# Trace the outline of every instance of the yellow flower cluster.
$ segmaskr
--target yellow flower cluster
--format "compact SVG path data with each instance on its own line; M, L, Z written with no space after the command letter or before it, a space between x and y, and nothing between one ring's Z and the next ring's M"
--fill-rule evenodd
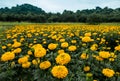
M103 72L104 76L109 77L109 78L114 76L115 73L114 70L107 68L106 68L102 70L102 74Z
M72 43L74 44L78 42L75 40L71 40L71 44Z
M40 68L45 70L46 69L50 67L51 65L50 61L43 61L45 62L41 62L39 66Z
M65 39L61 39L58 41L62 42L65 42Z
M80 55L81 60L82 59L88 59L89 56L87 54L83 53Z
M87 32L89 33L85 33L84 36L86 37L90 37L91 36L91 32Z
M33 59L32 62L33 65L38 65L38 61L35 59Z
M24 68L29 68L31 64L30 62L25 62L27 63L23 63L22 66Z
M37 57L44 57L46 54L46 49L41 46L43 45L39 44L35 44L32 48L34 48L34 56Z
M32 60L32 64L36 66L40 63L40 58L37 58Z
M28 62L28 58L29 57L26 56L22 57L18 59L18 63L21 64Z
M67 48L69 44L67 42L63 42L62 44L61 42L61 47L63 48Z
M65 52L62 48L61 50L58 50L58 54L61 54Z
M57 44L51 43L48 45L48 48L51 50L53 50L57 48Z
M33 49L40 48L44 47L40 44L36 44L32 46Z
M110 53L105 51L100 51L99 54L100 57L105 59L110 57Z
M90 42L94 40L90 39L92 38L87 36L82 38L82 42Z
M115 47L115 51L116 50L120 51L120 45L119 45Z
M16 48L13 52L17 54L21 52L23 50L20 48Z
M21 43L16 41L13 42L15 43L11 46L14 48L20 47L21 45Z
M28 55L32 55L32 51L30 49L27 53Z
M95 56L96 60L101 61L105 60L103 58L99 56Z
M56 62L57 63L61 65L63 65L68 63L72 60L71 59L70 55L66 53L61 53L63 54L60 54L55 58Z
M98 46L97 44L93 44L90 48L92 51L96 51Z
M71 51L76 51L77 47L73 45L72 45L68 47L68 50Z
M109 61L112 61L113 62L117 56L118 55L113 54L115 53L110 53L111 57L110 55Z
M32 63L28 62L28 56L25 56L18 59L18 61L19 64L22 64L22 67L25 68L29 68L31 64Z
M90 71L90 67L89 66L85 66L83 69L85 72Z
M6 61L13 60L15 58L15 54L12 52L4 52L6 53L2 54L1 59L1 61Z
M2 49L6 49L7 47L6 46L2 46Z
M54 66L51 71L52 75L55 77L60 79L61 77L61 79L65 78L68 74L68 70L65 66L59 65L58 66Z

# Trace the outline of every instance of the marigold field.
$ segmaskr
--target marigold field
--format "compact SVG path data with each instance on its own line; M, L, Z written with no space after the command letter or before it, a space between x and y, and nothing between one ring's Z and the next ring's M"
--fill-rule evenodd
M20 25L12 27L1 32L0 37L0 81L120 81L120 26L96 25L91 25L69 24L44 24L34 25L30 24L32 25Z

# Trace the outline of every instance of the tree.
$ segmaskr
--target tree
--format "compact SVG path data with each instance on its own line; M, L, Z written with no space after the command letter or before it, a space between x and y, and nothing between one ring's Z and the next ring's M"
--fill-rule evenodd
M60 13L53 13L51 12L47 13L43 10L42 9L32 5L28 4L21 4L23 5L18 5L11 8L6 7L4 8L0 8L0 21L15 21L22 22L20 21L35 22L39 22L37 23L42 22L40 23L47 22L79 22L90 23L94 24L104 22L120 22L120 8L112 9L107 7L103 8L102 8L98 6L94 9L90 9L78 10L75 12L68 10L64 10L62 14Z
M100 24L102 22L102 18L101 15L94 13L90 15L89 15L87 19L87 22L90 24Z

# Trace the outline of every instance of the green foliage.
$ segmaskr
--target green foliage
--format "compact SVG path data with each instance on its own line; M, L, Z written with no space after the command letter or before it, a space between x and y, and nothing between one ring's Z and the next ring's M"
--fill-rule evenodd
M102 21L102 17L98 14L92 13L94 14L89 15L87 19L87 22L90 24L95 24L93 25L97 24L100 24Z
M49 22L86 22L90 24L99 24L101 22L120 22L120 8L113 9L106 7L104 8L96 7L96 9L89 9L91 10L87 9L83 10L78 10L75 12L68 10L64 10L63 13L58 13L60 12L56 13L47 13L43 10L42 9L32 5L28 4L21 4L23 5L18 5L14 7L10 8L7 7L3 8L0 9L0 21L15 21L20 22L24 21L31 22L38 22L42 23Z

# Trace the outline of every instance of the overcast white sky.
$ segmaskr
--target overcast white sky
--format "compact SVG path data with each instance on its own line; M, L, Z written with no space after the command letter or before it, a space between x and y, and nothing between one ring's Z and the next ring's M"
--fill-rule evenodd
M97 6L101 7L102 8L106 7L107 6L110 8L116 9L114 8L120 8L120 0L0 0L0 8L3 7L10 7L18 5L16 4L20 5L26 3L31 4L33 5L41 8L47 12L61 12L66 9L69 10L75 11L78 10L88 9L92 9L96 7Z

